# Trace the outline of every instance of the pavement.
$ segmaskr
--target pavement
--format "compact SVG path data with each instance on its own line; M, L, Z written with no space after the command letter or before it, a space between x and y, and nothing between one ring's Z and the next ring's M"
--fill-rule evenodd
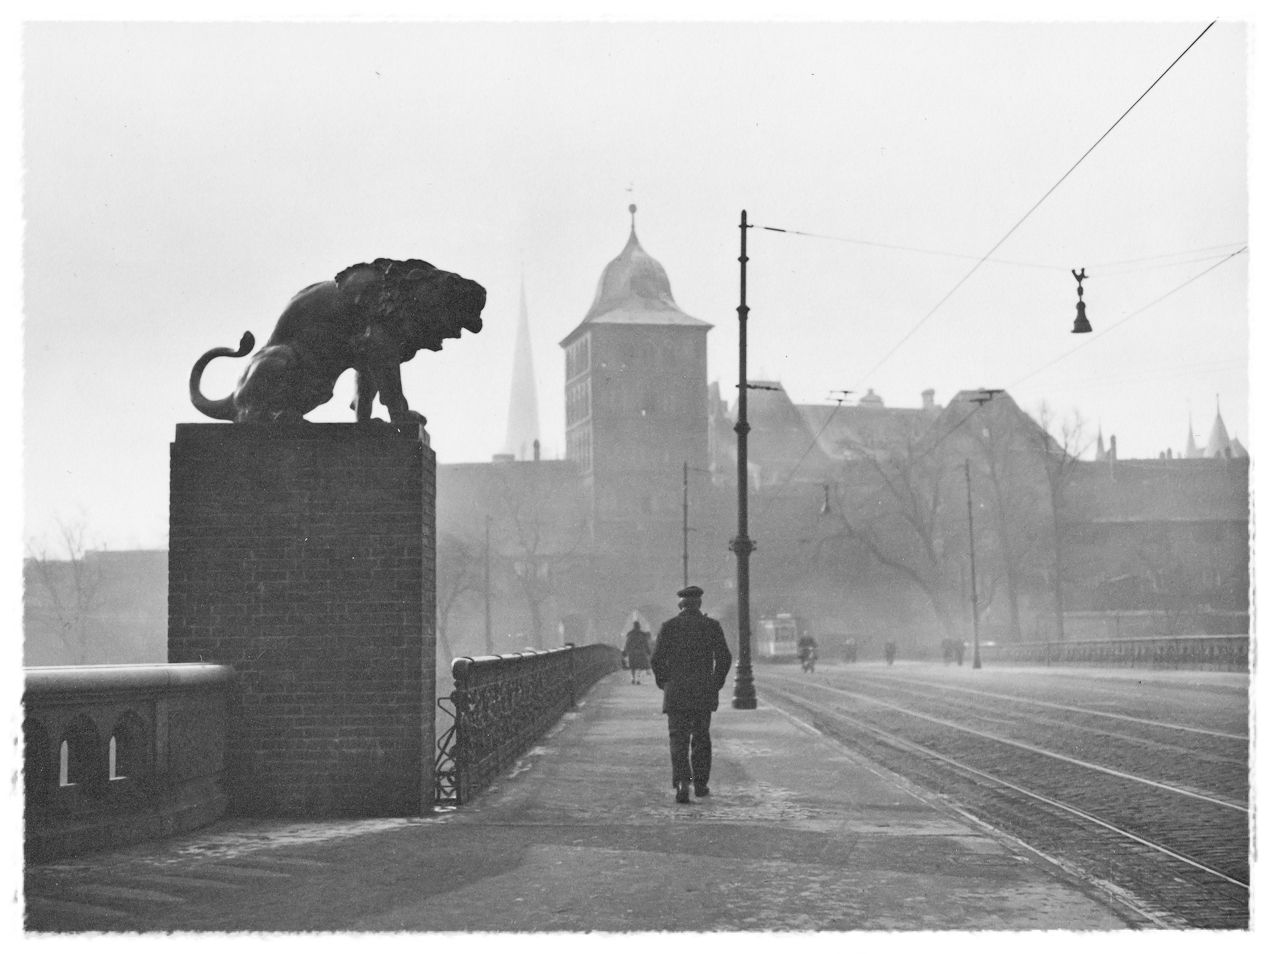
M681 806L674 802L661 694L649 679L631 686L626 672L605 679L528 754L470 804L422 818L310 822L227 820L183 836L26 869L28 931L175 931L650 932L1121 929L1142 924L1118 899L902 779L870 763L763 700L755 711L732 710L726 689L712 725L714 760L710 795Z

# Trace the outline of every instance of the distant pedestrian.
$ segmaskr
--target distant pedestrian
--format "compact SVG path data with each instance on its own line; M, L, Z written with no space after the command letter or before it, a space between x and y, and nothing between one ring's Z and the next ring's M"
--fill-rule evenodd
M663 711L668 717L672 778L677 803L689 803L689 787L692 781L696 797L702 798L710 794L708 783L711 769L711 749L710 728L711 714L718 709L718 694L723 687L732 662L732 657L719 622L703 614L700 609L703 590L695 585L678 591L680 614L662 624L651 661L651 667L658 687L664 690Z
M649 633L641 629L639 622L634 619L631 631L627 633L623 653L623 657L630 672L632 684L641 684L640 674L650 669L650 657L651 653Z
M896 643L892 640L887 640L884 645L884 651L887 664L891 666L893 664L896 653Z

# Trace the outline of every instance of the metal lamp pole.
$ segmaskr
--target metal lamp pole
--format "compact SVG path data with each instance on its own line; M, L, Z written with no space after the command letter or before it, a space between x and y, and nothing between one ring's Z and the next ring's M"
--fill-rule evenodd
M966 458L965 463L965 470L969 532L972 609L973 629L974 639L972 669L981 669L981 662L979 652L979 629L976 585L975 550L973 531L973 515L971 491L970 464Z
M738 633L738 656L732 705L736 709L755 709L757 705L752 668L749 598L749 559L755 545L748 535L748 493L747 438L749 427L747 421L746 326L749 309L746 304L746 252L747 214L743 209L740 222L741 244L740 264L739 353L738 419L734 429L737 435L738 487L738 533L729 546L737 557Z

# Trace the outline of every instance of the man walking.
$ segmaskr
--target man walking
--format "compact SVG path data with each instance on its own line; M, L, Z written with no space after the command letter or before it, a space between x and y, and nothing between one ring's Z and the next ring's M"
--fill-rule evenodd
M732 660L720 623L701 613L702 588L690 585L678 592L680 613L664 623L660 630L651 662L657 686L664 690L663 712L667 713L675 798L678 803L689 803L689 787L692 780L696 797L702 798L710 794L708 783L711 766L710 720L712 712L718 708L718 693L725 683Z
M623 658L631 674L631 682L635 685L640 685L640 673L649 669L651 652L650 648L649 633L641 629L638 621L634 620L632 628L627 634L623 654Z

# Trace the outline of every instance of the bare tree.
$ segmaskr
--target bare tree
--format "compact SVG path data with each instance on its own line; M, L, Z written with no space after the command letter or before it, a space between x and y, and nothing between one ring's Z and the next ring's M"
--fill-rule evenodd
M828 487L826 508L838 528L820 542L819 547L838 541L860 544L879 564L900 574L922 592L946 636L955 636L957 629L951 573L956 561L946 544L954 532L945 502L944 484L951 471L938 456L929 453L913 440L884 453L869 447L845 464L844 477L833 495Z
M1064 609L1063 592L1062 525L1066 502L1065 495L1080 457L1090 444L1083 419L1076 411L1068 418L1059 421L1044 400L1039 406L1037 417L1039 429L1033 437L1043 456L1045 474L1048 484L1052 536L1052 570L1050 574L1053 588L1056 633L1058 639L1064 639Z
M1046 490L1044 450L1050 440L1007 394L984 392L985 398L972 397L969 402L979 404L979 409L969 412L952 432L948 454L966 457L971 462L974 478L973 497L986 506L997 546L986 553L987 578L997 572L1001 579L1009 620L1010 639L1022 639L1021 600L1027 581L1036 576L1041 579L1046 575L1039 566L1045 555L1038 526L1044 519Z
M100 564L89 558L88 539L85 520L82 516L71 521L57 520L57 537L66 555L65 560L52 555L44 542L29 541L25 575L28 587L35 585L47 600L45 605L51 618L45 628L60 642L63 657L71 664L86 664L89 658L94 616L101 610L103 582ZM35 608L35 593L28 592L26 601L29 612Z
M483 584L483 559L481 547L454 534L444 533L439 536L437 559L437 631L445 659L452 659L456 656L450 640L449 623L453 611L466 595L480 591Z
M532 639L536 648L543 645L545 616L578 556L587 536L586 524L581 515L583 511L569 489L575 485L564 485L557 474L537 464L514 464L496 469L501 512L495 522L504 561L526 605L530 618Z

